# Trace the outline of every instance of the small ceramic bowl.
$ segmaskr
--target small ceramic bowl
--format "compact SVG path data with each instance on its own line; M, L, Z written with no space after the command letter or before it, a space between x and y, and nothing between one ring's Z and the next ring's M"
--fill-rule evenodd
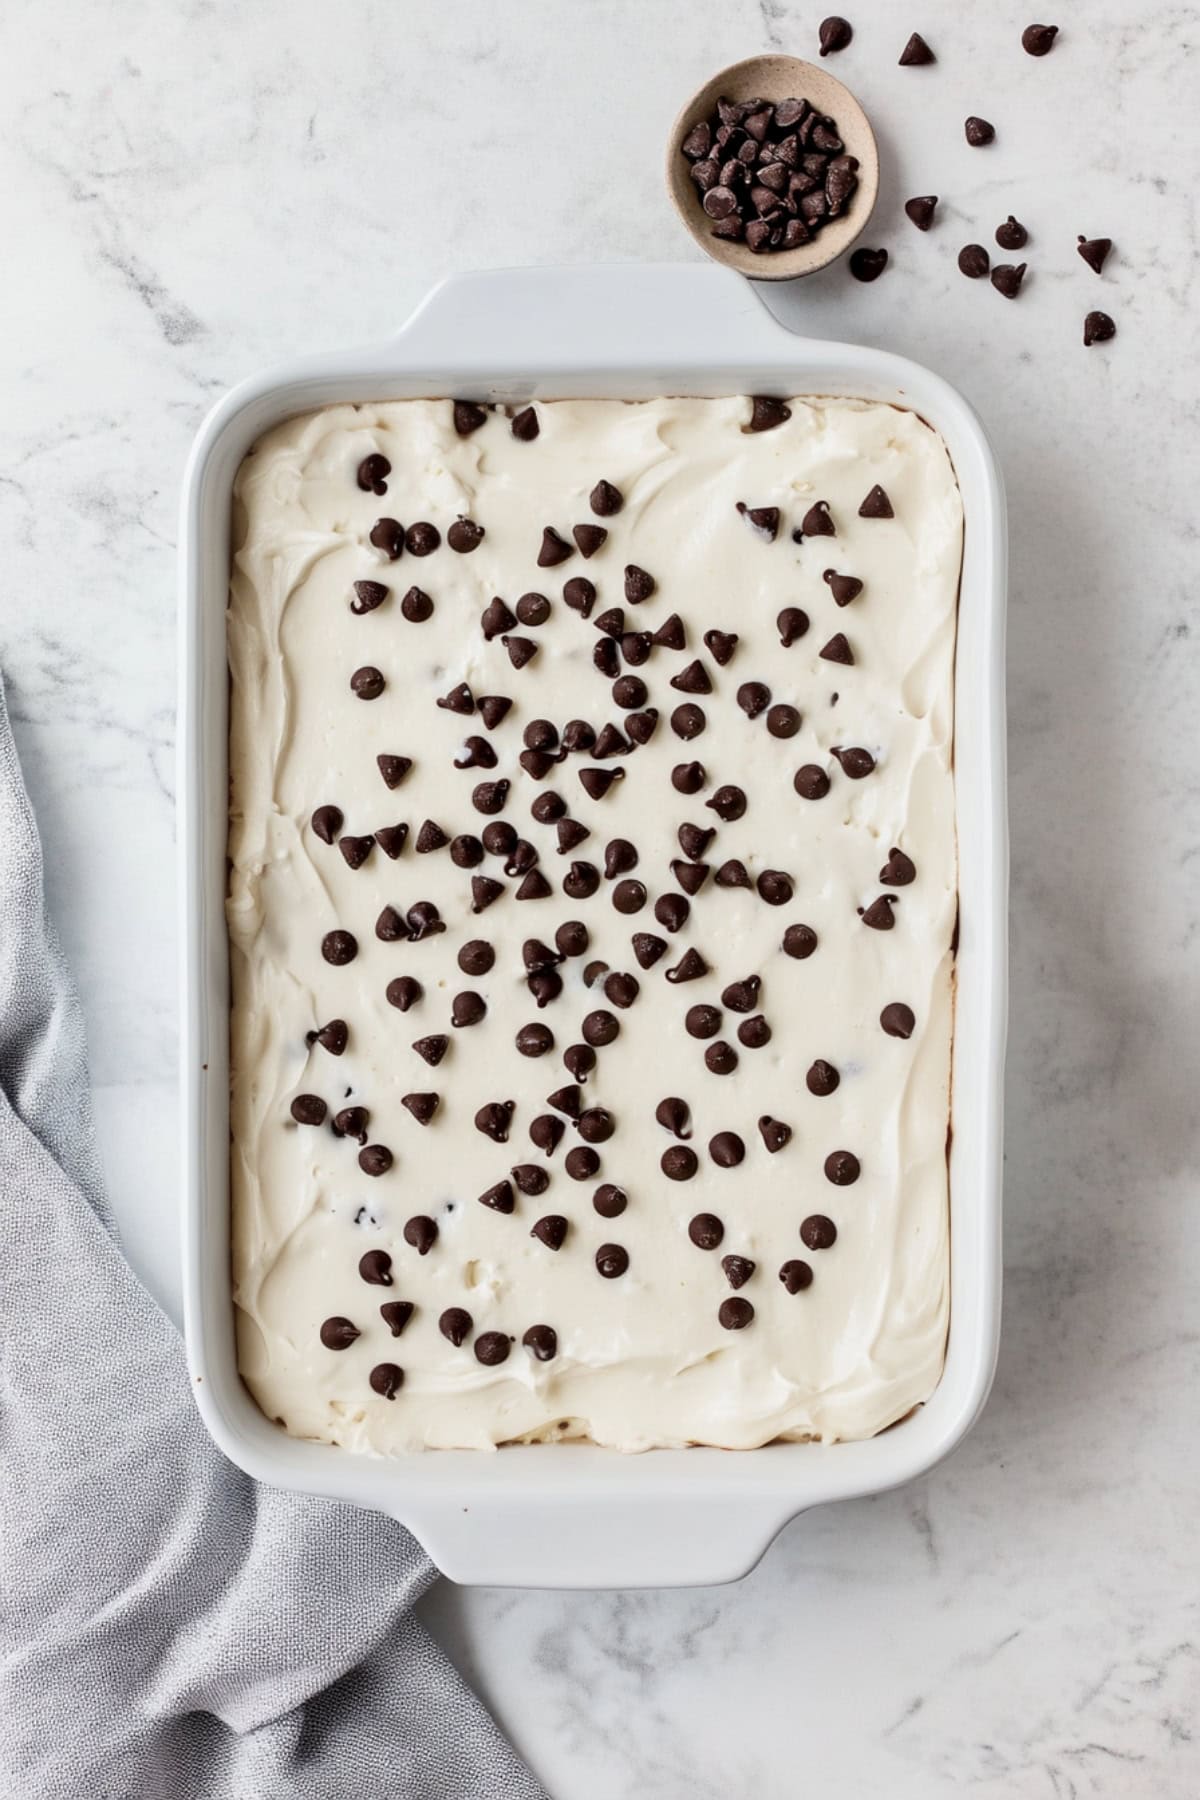
M827 266L853 244L868 223L877 197L879 176L878 150L869 120L852 93L822 67L784 55L762 55L728 66L704 84L684 105L671 131L667 156L667 183L674 205L694 239L711 258L751 279L777 281L794 279ZM787 98L805 98L817 113L833 118L847 153L858 158L858 186L844 214L826 225L806 243L791 250L754 252L744 242L713 236L713 222L703 210L703 197L690 175L692 165L682 152L682 142L696 123L713 117L719 96L740 102L758 96L774 103Z

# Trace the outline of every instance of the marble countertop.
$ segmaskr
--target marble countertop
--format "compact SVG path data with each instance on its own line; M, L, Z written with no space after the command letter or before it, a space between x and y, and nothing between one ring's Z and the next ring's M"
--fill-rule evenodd
M1020 9L929 0L901 18L888 0L855 0L855 42L833 64L876 120L885 172L867 242L890 250L884 277L860 287L842 265L766 299L793 326L896 349L931 365L964 390L993 434L1009 485L1012 539L1010 658L1014 965L1008 1104L1006 1325L997 1384L982 1423L951 1462L909 1489L797 1519L747 1581L723 1590L628 1595L434 1590L423 1611L558 1800L696 1800L730 1794L909 1800L1192 1796L1200 1790L1195 1522L1200 1496L1196 1074L1200 920L1200 789L1190 757L1200 685L1196 623L1197 220L1195 194L1197 13L1167 0L1103 0L1063 11L1060 41L1043 62L1022 55ZM679 101L717 65L771 47L811 56L820 12L781 0L433 3L112 0L102 9L15 1L0 26L6 74L0 161L10 248L0 340L0 657L47 852L51 905L84 993L107 1177L134 1262L171 1309L177 1305L173 772L176 506L183 458L203 411L222 389L265 362L386 332L444 271L509 263L696 257L663 192L660 146ZM1016 303L958 275L954 255L1012 212L1030 228L1029 277ZM924 237L901 214L905 196L940 193L940 224ZM1084 351L1081 319L1094 306L1118 320L1115 342ZM1077 232L1116 240L1100 279L1074 253ZM931 70L895 66L913 27L938 53ZM994 146L968 150L961 122L971 112L996 123Z

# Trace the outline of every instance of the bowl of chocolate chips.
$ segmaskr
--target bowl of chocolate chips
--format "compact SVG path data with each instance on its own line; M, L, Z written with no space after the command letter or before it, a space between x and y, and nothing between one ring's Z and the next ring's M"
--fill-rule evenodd
M878 191L878 152L869 120L852 93L823 68L782 54L747 59L722 70L697 91L680 112L669 138L667 184L678 213L698 244L716 260L755 280L790 280L827 266L851 246L869 220Z

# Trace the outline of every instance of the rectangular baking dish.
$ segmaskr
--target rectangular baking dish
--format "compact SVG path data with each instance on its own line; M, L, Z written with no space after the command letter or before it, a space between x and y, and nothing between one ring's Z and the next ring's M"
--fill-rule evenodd
M552 1587L625 1587L722 1583L748 1572L786 1521L815 1504L882 1491L926 1472L960 1441L982 1409L992 1377L999 1334L1003 1062L1006 1021L1007 842L1004 731L1005 518L1001 479L980 425L960 396L926 369L887 353L795 337L771 318L748 282L715 267L616 267L497 271L454 278L436 288L395 336L365 348L305 359L245 381L215 407L200 430L186 472L181 533L180 864L182 919L182 1117L186 1333L194 1390L204 1421L223 1452L256 1479L387 1511L413 1531L446 1574L459 1582ZM231 1290L228 1179L228 962L226 937L227 685L225 631L233 476L252 441L284 418L328 403L448 395L504 402L559 397L747 394L757 391L858 397L913 408L942 433L956 468L966 519L956 666L956 804L960 867L960 925L950 1153L951 1315L945 1371L931 1400L899 1426L869 1441L829 1445L780 1444L744 1453L702 1448L632 1455L573 1443L375 1459L288 1437L261 1414L237 1375Z

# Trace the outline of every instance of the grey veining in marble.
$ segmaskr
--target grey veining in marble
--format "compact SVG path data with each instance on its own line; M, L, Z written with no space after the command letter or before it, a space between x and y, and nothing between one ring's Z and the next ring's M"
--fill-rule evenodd
M1011 6L855 0L855 43L833 65L873 114L885 164L879 209L864 241L889 248L889 270L869 288L836 267L769 301L795 329L879 344L925 360L962 388L982 415L1007 472L1012 522L1010 664L1014 971L1008 1113L1006 1329L997 1386L983 1421L952 1462L909 1490L801 1518L739 1587L683 1594L585 1595L435 1591L425 1613L560 1800L708 1800L708 1796L1027 1800L1189 1800L1200 1791L1197 1583L1200 934L1198 430L1197 11L1169 0L1105 0L1061 10L1055 51L1035 62L1018 45L1029 15ZM720 63L770 47L813 55L820 12L785 0L499 0L317 2L11 0L0 16L0 171L8 252L0 311L0 653L46 847L53 907L84 992L108 1177L134 1259L171 1303L175 1281L174 546L178 483L190 437L214 395L266 361L381 334L446 270L509 263L694 257L661 188L660 147L679 100ZM984 241L1010 210L1030 228L1028 281L1014 304L956 272L959 245ZM924 237L901 214L904 197L940 193L939 225ZM1098 305L1118 319L1115 342L1084 351L1081 318ZM914 27L937 51L934 68L901 70L895 60ZM1078 232L1116 240L1101 278L1075 255ZM961 123L973 111L996 123L995 145L969 150Z

